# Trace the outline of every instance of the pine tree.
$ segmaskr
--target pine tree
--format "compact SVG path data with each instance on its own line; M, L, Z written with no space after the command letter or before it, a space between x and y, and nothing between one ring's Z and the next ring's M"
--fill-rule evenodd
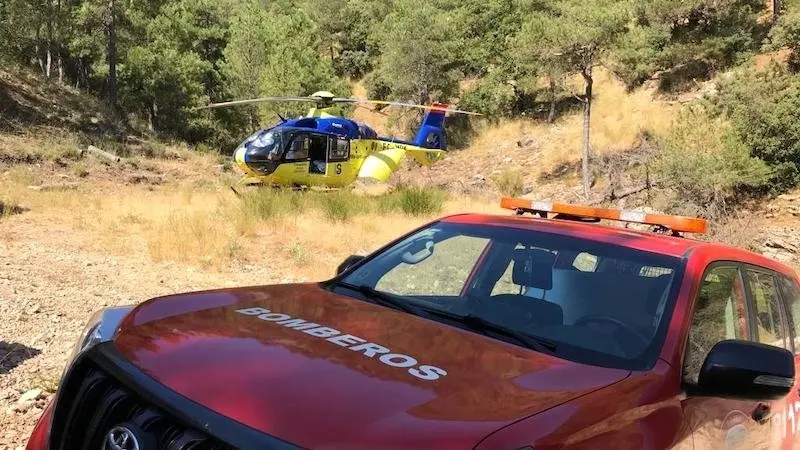
M427 104L432 100L446 100L457 91L459 75L458 56L462 50L460 42L451 38L450 27L453 20L452 12L439 9L429 1L421 0L400 0L395 2L394 9L377 29L380 54L377 70L394 97Z
M552 4L550 10L536 13L523 25L522 29L515 39L515 48L521 60L537 63L543 67L551 67L562 73L578 73L584 81L584 93L579 97L583 105L582 182L584 195L589 196L590 182L589 161L591 155L590 138L591 111L593 92L594 68L603 63L617 40L627 31L626 24L628 18L625 7L626 3L621 1L611 2L603 0L564 0Z

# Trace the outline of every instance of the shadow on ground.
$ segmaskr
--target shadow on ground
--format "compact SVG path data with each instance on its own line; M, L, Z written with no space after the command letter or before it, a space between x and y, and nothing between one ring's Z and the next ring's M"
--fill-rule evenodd
M7 373L27 360L41 354L40 350L23 345L24 344L6 342L0 340L0 376Z
M0 216L7 215L20 214L29 210L28 208L18 205L11 203L5 203L0 200Z

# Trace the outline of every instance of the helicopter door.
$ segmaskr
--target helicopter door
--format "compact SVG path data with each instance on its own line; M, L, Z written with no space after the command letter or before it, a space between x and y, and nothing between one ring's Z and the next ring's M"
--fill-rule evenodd
M331 184L343 185L347 184L352 180L348 178L353 174L349 164L350 154L350 141L346 137L336 136L330 138L328 157L328 163L330 167L329 177L334 178L338 183L335 182Z
M293 138L285 155L283 160L287 167L279 174L287 180L275 180L285 182L286 184L299 185L306 184L308 176L309 156L312 146L312 136L305 133L298 133ZM278 170L275 174L278 175Z
M326 175L327 169L328 136L313 134L309 136L311 140L309 151L309 164L308 171L310 175Z

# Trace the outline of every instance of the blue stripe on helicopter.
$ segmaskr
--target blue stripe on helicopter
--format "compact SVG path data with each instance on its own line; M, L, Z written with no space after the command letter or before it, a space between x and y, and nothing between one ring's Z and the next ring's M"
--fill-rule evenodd
M442 128L445 116L444 112L434 111L427 111L414 141L407 141L390 137L379 137L375 131L365 124L350 119L339 117L305 117L287 120L274 128L300 128L311 129L321 132L341 136L345 136L349 139L378 139L385 142L392 142L423 147L445 149L446 145L445 138Z

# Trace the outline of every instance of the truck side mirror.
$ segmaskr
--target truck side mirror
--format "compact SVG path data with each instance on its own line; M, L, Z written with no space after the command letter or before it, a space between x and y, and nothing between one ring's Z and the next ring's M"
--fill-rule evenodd
M766 401L779 399L789 394L794 385L795 377L794 355L789 351L778 347L745 340L726 340L717 343L708 354L700 370L697 387L699 395L720 397L734 399Z
M340 275L349 268L365 258L364 256L356 255L351 255L344 260L337 268L336 275Z

